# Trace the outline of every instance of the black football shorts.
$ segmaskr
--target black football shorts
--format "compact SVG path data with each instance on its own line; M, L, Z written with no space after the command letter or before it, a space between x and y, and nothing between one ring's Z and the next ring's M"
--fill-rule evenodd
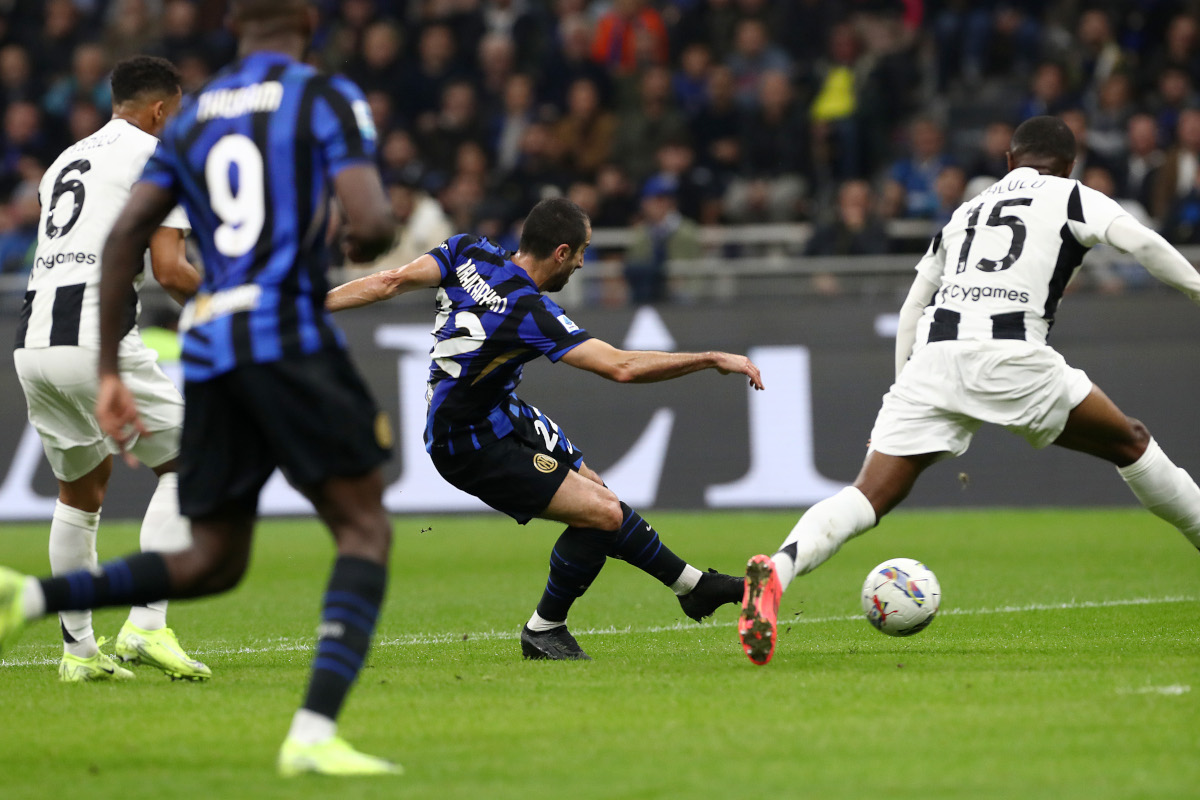
M259 492L275 468L279 467L292 485L302 489L318 485L332 477L352 477L365 474L389 458L393 437L388 419L378 408L344 350L327 350L309 356L241 366L207 381L186 383L184 392L185 410L179 462L179 494L182 514L194 518L225 512L256 512Z

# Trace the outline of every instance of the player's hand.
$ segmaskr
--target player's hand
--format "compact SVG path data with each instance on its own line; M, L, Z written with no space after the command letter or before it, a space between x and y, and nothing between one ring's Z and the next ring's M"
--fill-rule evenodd
M113 438L121 447L126 461L131 467L136 465L138 461L126 449L136 435L147 435L148 433L139 415L133 394L117 375L109 375L101 376L97 395L96 410L96 418L103 432Z
M757 390L765 389L758 367L746 357L728 353L718 352L716 368L721 374L739 373L748 376L750 384Z

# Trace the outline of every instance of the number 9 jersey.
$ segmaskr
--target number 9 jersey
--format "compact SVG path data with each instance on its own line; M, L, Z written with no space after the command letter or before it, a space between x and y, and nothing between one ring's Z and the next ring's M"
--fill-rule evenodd
M47 170L39 185L40 214L37 245L16 337L16 348L42 348L52 346L82 346L94 349L99 347L98 296L101 256L106 239L143 168L158 144L158 139L125 120L113 119L97 132L66 149ZM184 229L190 227L182 209L175 208L162 226ZM124 334L133 329L136 318L136 294L132 294ZM135 288L141 288L144 272L136 279ZM130 346L122 342L123 354Z
M932 341L1012 339L1044 344L1065 288L1089 248L1099 243L1107 243L1106 234L1113 220L1126 213L1116 201L1073 180L1042 174L1029 167L1016 169L957 209L916 267L918 274L940 287L918 322L916 348Z
M283 54L258 50L229 65L194 95L189 95L164 130L161 143L141 178L173 193L188 212L205 269L201 288L180 317L185 380L207 381L242 365L267 363L345 348L344 340L323 305L328 288L325 237L334 176L350 166L374 164L375 129L362 91L345 78L325 76Z

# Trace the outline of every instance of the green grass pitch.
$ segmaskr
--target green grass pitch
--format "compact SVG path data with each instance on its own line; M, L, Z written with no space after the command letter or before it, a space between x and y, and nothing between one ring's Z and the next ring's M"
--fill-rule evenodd
M523 663L515 636L540 594L557 526L537 522L523 529L497 516L396 518L392 582L376 645L343 716L341 732L364 751L399 759L408 773L397 779L277 779L273 759L305 683L321 591L333 551L326 534L311 520L262 523L250 572L239 590L217 599L173 604L169 619L185 645L209 663L216 677L206 685L174 683L143 667L132 684L65 686L57 682L58 626L47 620L29 629L0 667L0 797L379 798L844 798L880 796L987 799L1186 798L1200 794L1200 558L1174 530L1140 510L898 513L793 586L784 599L780 645L769 667L753 667L739 651L732 605L701 626L684 619L670 591L624 563L611 562L572 615L572 627L594 663ZM773 550L794 523L795 513L690 514L648 513L670 546L698 566L739 572L749 554ZM944 594L941 615L927 631L909 639L892 639L872 630L859 614L858 588L870 566L901 554L923 560L939 575ZM41 573L46 567L46 525L0 528L0 563ZM136 526L106 522L101 531L102 558L136 546ZM112 610L97 614L97 632L114 637L124 613Z

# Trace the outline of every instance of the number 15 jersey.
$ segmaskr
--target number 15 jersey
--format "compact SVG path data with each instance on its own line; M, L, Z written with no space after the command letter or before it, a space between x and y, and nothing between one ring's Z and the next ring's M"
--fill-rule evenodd
M919 274L940 287L918 322L916 344L953 340L1014 339L1044 344L1066 286L1089 248L1099 243L1107 243L1106 233L1113 220L1126 213L1116 201L1073 180L1046 175L1028 167L1015 170L958 208L915 268Z

